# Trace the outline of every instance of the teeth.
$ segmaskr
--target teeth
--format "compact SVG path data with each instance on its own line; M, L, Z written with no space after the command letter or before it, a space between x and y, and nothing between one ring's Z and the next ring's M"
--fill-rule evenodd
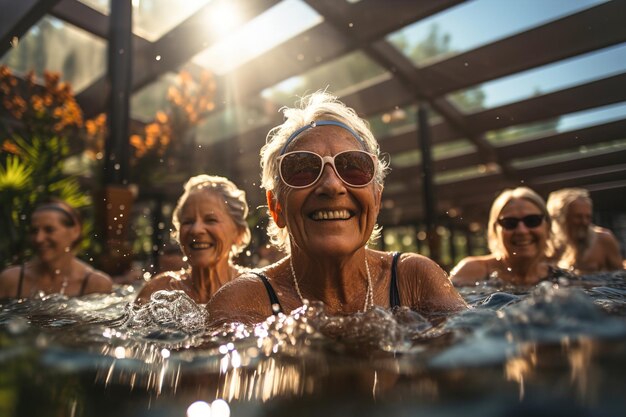
M213 246L212 244L208 243L195 242L195 243L190 244L190 247L194 249L207 249Z
M350 214L349 211L344 209L345 210L332 210L322 211L322 210L314 212L311 216L313 220L336 220L340 219L344 220L350 218Z

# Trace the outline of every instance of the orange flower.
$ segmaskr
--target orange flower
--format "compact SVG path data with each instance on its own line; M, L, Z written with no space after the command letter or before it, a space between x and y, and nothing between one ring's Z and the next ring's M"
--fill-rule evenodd
M158 111L156 115L156 119L158 123L164 124L168 122L168 115L164 112L162 111Z
M2 145L2 151L14 154L20 154L19 149L15 143L14 143L9 140L5 140Z

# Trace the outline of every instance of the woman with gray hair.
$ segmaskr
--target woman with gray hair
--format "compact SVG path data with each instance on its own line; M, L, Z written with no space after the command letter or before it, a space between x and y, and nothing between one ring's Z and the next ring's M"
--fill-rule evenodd
M376 223L387 166L381 159L379 145L363 119L333 96L324 92L318 92L302 99L300 107L284 109L285 122L269 132L266 145L261 149L262 185L265 189L271 218L268 232L273 243L288 253L286 257L260 271L249 272L220 289L206 307L215 324L234 321L250 324L257 323L278 312L289 312L303 305L306 300L323 302L328 314L345 314L365 311L374 306L386 307L407 306L424 313L454 311L467 307L440 267L428 258L413 253L397 254L368 249L367 242L380 233Z
M452 282L457 286L474 285L478 282L496 279L502 282L518 285L530 285L552 277L557 270L550 261L553 251L550 225L551 221L544 199L527 186L504 190L493 202L488 223L488 244L491 254L483 256L471 256L461 260L451 273Z
M241 273L244 269L234 264L232 258L242 252L250 242L251 234L246 221L248 209L244 191L240 190L229 180L220 176L199 175L190 178L184 186L184 191L173 212L174 237L178 242L186 259L190 266L188 270L164 272L156 276L142 288L136 300L140 304L148 301L153 293L160 290L181 290L196 302L202 304L206 303L218 289Z

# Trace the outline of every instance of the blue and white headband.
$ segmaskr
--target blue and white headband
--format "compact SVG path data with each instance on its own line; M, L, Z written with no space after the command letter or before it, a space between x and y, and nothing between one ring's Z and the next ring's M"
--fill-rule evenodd
M286 142L282 147L279 155L283 155L285 152L289 144L298 136L303 132L309 129L314 127L319 126L331 125L340 127L346 130L352 134L363 146L365 150L367 150L367 146L364 140L351 128L345 124L341 122L333 120L319 120L311 122L311 123L300 128L290 135Z

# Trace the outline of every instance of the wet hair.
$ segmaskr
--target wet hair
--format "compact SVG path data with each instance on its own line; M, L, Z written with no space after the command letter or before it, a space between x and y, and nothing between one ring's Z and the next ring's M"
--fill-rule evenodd
M180 213L187 200L192 193L199 192L217 193L223 199L227 212L239 230L242 237L241 242L235 244L231 249L231 257L239 254L247 247L251 239L251 233L248 225L246 219L249 209L246 200L245 192L237 187L233 182L224 177L202 174L190 178L184 185L184 192L178 201L173 213L172 221L174 228L172 232L172 237L180 244L179 238L180 222Z
M586 201L592 206L592 202L588 190L581 188L564 188L553 192L548 196L547 205L547 209L554 221L552 224L552 230L558 247L564 246L568 243L567 220L570 204L580 199Z
M276 199L280 199L284 194L287 188L280 180L277 161L282 149L288 141L293 133L317 120L329 120L338 121L346 125L356 133L362 140L361 146L369 153L376 155L378 165L376 171L375 183L382 189L385 176L388 170L388 163L381 159L379 145L365 120L361 119L352 108L347 107L334 96L324 91L319 91L301 99L296 107L292 108L285 107L281 109L285 118L284 122L270 130L266 139L266 143L260 151L262 174L261 186L267 191L271 191ZM289 238L288 231L277 226L270 217L267 232L271 243L283 250L289 252ZM380 227L375 226L369 241L376 239L380 234ZM292 142L298 142L296 137Z
M551 218L547 209L545 201L541 196L531 189L527 187L517 187L517 188L504 190L494 201L491 206L488 224L488 246L492 254L500 259L504 254L504 248L496 230L497 221L504 207L511 201L517 199L523 199L528 201L540 209L546 223L548 232L547 241L547 246L544 253L547 257L551 257L554 252L554 246L552 241L551 222Z

